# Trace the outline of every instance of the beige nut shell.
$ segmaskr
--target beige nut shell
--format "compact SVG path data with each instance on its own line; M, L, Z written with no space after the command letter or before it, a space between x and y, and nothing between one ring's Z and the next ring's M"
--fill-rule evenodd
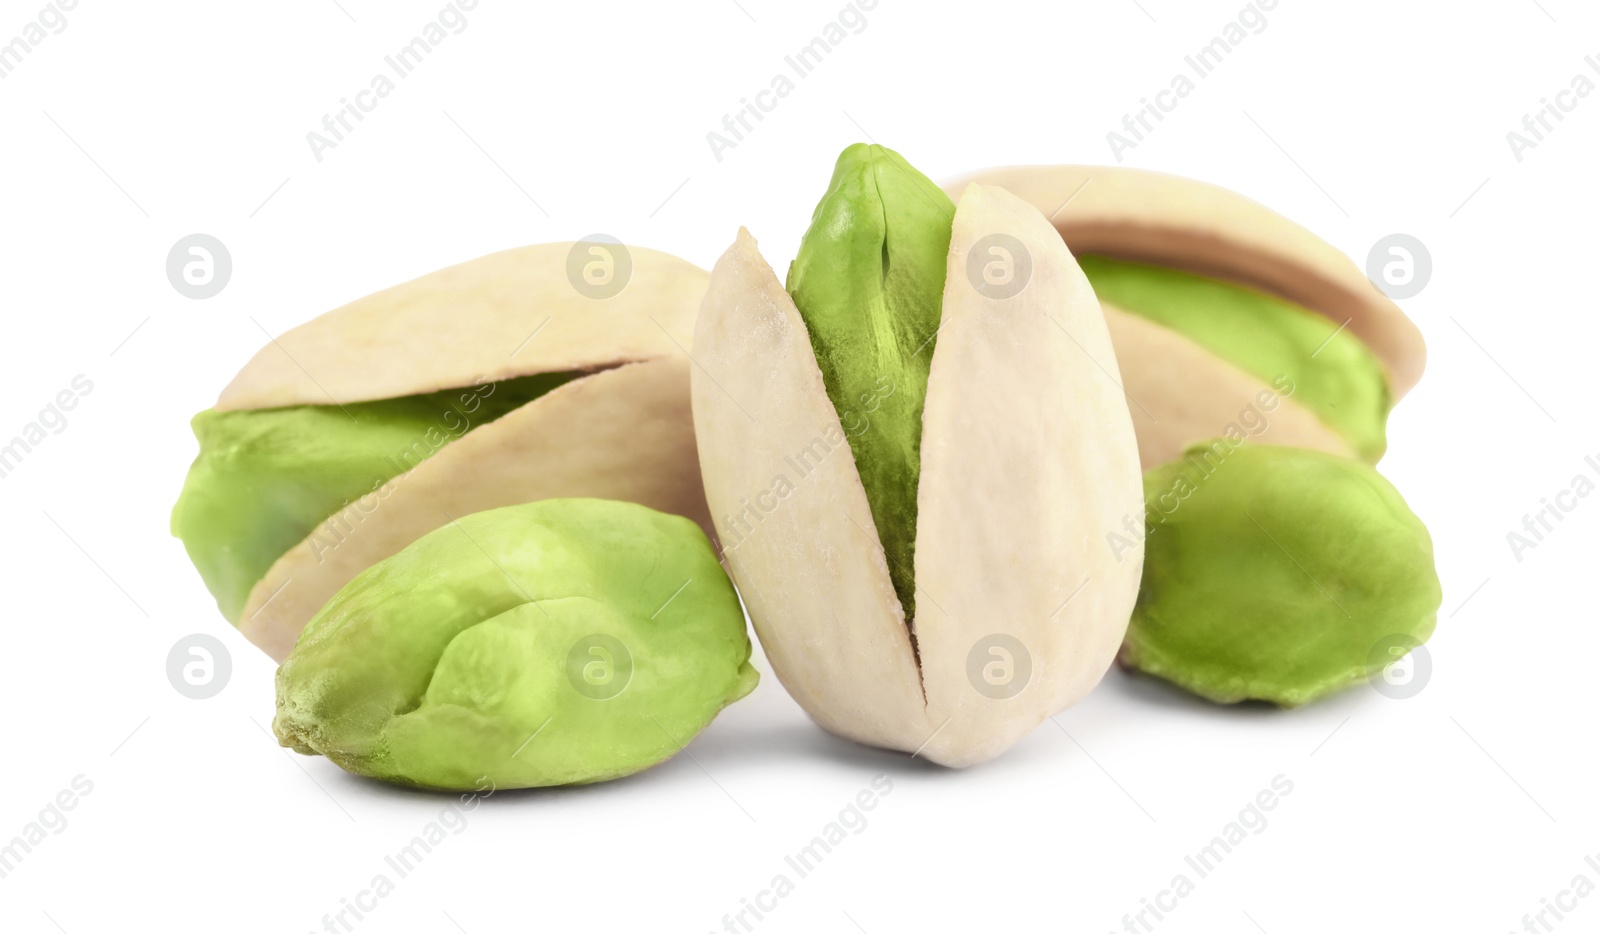
M509 250L455 266L348 304L288 332L264 347L222 393L217 409L343 403L416 394L539 373L593 370L487 425L475 428L377 491L351 504L278 559L251 591L237 624L247 638L282 662L306 623L350 578L435 529L472 512L547 498L580 496L627 500L693 519L711 532L700 479L689 400L689 343L708 274L680 258L631 246L632 276L619 294L602 300L581 293L567 278L568 242Z
M961 198L954 218L940 331L933 355L924 414L915 573L918 589L915 649L894 590L859 476L797 309L745 230L715 266L697 327L692 390L703 477L727 560L775 673L812 719L838 735L960 767L987 761L1090 690L1109 667L1123 636L1137 592L1143 553L1128 552L1117 562L1105 536L1143 513L1137 448L1106 326L1093 292L1061 240L1036 210L1001 189L973 185ZM967 254L980 239L996 232L1017 238L1032 255L1031 280L1012 298L982 294L967 278ZM986 639L999 635L1022 643L1031 672L1018 693L1000 699L979 691L970 673L989 659Z
M381 489L325 521L319 529L280 558L250 592L238 625L247 638L280 662L287 656L304 625L354 576L432 531L474 512L556 497L587 497L626 500L693 519L710 531L700 480L689 403L689 363L681 355L625 365L575 380L483 427L472 430Z
M1236 431L1258 443L1302 447L1348 457L1357 456L1342 437L1296 400L1176 332L1106 302L1102 304L1119 363L1138 440L1141 462L1146 471L1180 458L1191 445Z
M1348 257L1312 232L1252 200L1223 188L1186 178L1138 169L1106 166L1048 165L993 168L958 177L943 186L954 195L971 182L1002 186L1035 206L1050 219L1074 254L1093 253L1162 265L1262 289L1313 310L1347 327L1367 344L1387 370L1392 398L1397 402L1419 381L1427 357L1421 333L1397 305L1373 285Z
M685 353L692 336L694 316L705 287L706 272L678 257L645 248L627 247L633 271L619 294L603 299L582 294L568 277L568 258L574 243L548 243L508 250L452 266L356 300L283 333L262 348L223 391L214 407L218 410L337 404L399 397L540 373L580 370Z

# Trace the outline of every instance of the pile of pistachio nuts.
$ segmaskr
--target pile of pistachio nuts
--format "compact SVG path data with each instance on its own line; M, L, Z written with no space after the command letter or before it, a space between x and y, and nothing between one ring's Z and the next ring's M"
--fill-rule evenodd
M782 282L744 229L709 273L661 252L597 241L530 246L484 257L360 299L278 336L192 422L199 445L171 523L224 616L279 663L273 731L281 744L386 782L452 791L576 784L620 778L668 759L756 684L745 613L782 685L821 727L849 739L959 768L992 759L1092 690L1115 661L1222 704L1252 699L1293 707L1369 678L1431 635L1441 597L1428 531L1377 470L1389 409L1421 376L1420 332L1345 256L1301 227L1238 195L1190 180L1122 168L1058 166L994 169L939 186L884 146L846 148Z

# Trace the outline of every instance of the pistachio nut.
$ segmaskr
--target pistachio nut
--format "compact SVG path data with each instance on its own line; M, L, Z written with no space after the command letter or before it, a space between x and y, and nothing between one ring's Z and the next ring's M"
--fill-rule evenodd
M276 675L277 709L272 729L282 745L328 758L351 772L401 784L437 789L499 789L595 782L639 772L674 755L727 705L751 692L757 681L739 600L704 533L692 521L629 503L594 499L551 499L475 513L433 531L353 577L314 617Z
M281 662L312 615L357 574L440 526L473 512L552 497L587 496L633 501L709 524L699 478L689 403L687 349L707 274L687 262L656 251L588 241L531 246L486 256L357 300L282 334L263 347L193 425L201 447L172 515L172 526L224 614L254 643ZM584 264L611 262L612 287L597 289Z
M1429 533L1394 487L1365 462L1305 449L1249 444L1233 449L1200 445L1182 459L1145 473L1148 509L1143 582L1122 656L1123 663L1224 704L1252 698L1294 707L1367 678L1431 636L1441 599Z
M1082 272L1043 214L1000 188L973 184L954 203L898 155L880 146L857 145L845 150L783 286L744 229L715 266L697 324L692 397L705 488L725 556L774 672L815 722L840 736L959 767L989 760L1092 689L1113 661L1136 595L1140 561L1113 561L1102 539L1140 500L1137 447L1104 317Z
M1386 448L1385 423L1391 407L1420 379L1426 353L1419 330L1345 255L1310 231L1237 193L1193 180L1129 168L1066 165L999 168L973 173L945 186L952 193L972 182L1002 186L1048 214L1101 297L1121 368L1146 470L1175 460L1189 445L1229 431L1262 443L1290 445L1377 461Z

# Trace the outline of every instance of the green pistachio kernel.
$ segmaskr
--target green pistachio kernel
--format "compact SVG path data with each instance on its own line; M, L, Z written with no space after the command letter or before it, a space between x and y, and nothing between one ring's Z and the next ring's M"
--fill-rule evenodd
M282 744L308 754L320 753L351 772L399 784L438 789L495 789L586 783L618 778L655 765L676 753L725 706L751 692L757 681L739 600L703 532L692 521L628 503L588 498L542 501L475 513L434 531L352 579L310 622L278 674L275 733Z
M788 274L787 288L806 324L828 394L845 430L887 561L891 579L907 619L914 618L913 563L923 410L936 333L939 327L954 204L942 190L893 151L879 145L855 144L844 150Z
M200 412L191 423L201 447L171 517L171 525L227 619L236 621L252 588L280 557L347 504L372 493L468 431L495 420L572 379L577 373L552 373L399 398L341 405L310 405L268 409Z
M1432 634L1441 597L1430 535L1393 486L1366 463L1310 450L1219 441L1195 446L1182 459L1145 473L1147 536L1142 584L1121 661L1221 704L1256 699L1296 707L1369 677L1390 660L1372 652L1382 640L1398 636L1420 644Z
M1342 437L1359 456L1376 463L1386 449L1385 422L1392 403L1383 366L1360 339L1323 316L1285 300L1245 287L1174 269L1123 261L1096 255L1078 256L1081 267L1102 300L1175 331L1268 384L1285 375L1294 382L1294 398Z

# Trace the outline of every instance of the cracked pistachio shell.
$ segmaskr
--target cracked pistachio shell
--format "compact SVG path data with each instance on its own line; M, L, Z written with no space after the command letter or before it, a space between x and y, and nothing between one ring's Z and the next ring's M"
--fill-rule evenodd
M596 497L631 501L694 519L710 530L700 481L689 402L689 357L694 317L706 283L706 272L674 256L626 246L631 272L626 285L613 294L597 294L572 277L571 260L580 244L550 243L505 251L453 266L353 302L281 334L262 349L223 391L214 408L218 414L306 405L327 408L407 398L544 375L560 376L559 385L465 433L435 430L390 443L388 462L422 449L427 457L399 474L344 495L345 504L327 514L328 492L309 488L320 475L303 469L274 487L255 487L258 497L286 496L279 505L292 542L256 581L229 581L222 603L243 606L231 619L252 642L281 662L309 619L353 577L454 518L492 508L556 497ZM239 562L227 555L283 547L257 541L268 525L242 523L225 508L204 509L206 548L221 542L222 556L196 556L226 569ZM254 456L248 443L218 453L216 463ZM336 411L322 421L336 431L346 416ZM288 470L297 462L277 449L272 456Z
M975 184L961 196L953 220L941 314L923 411L914 554L915 619L905 619L838 411L829 400L805 323L750 235L744 230L716 265L697 326L692 395L707 495L729 565L775 674L814 720L837 735L959 767L987 761L1088 692L1110 666L1125 630L1140 576L1138 551L1113 559L1105 535L1141 509L1137 449L1104 319L1088 284L1060 238L1038 211L1001 189ZM1031 258L1031 277L1015 295L986 294L968 274L969 254L990 234L1012 237ZM1013 678L998 692L984 679L1001 669Z
M973 182L1001 186L1051 215L1056 228L1075 253L1096 253L1180 269L1219 279L1253 285L1325 316L1336 325L1345 322L1386 365L1394 398L1400 398L1419 381L1425 361L1425 349L1420 332L1395 303L1375 287L1344 253L1311 231L1264 206L1235 192L1196 180L1145 170L1107 166L1048 165L1003 167L979 171L947 182L946 191L958 191Z
M191 421L199 452L188 471L170 523L226 619L238 619L250 590L280 558L330 516L357 502L356 515L369 510L375 490L413 464L434 454L438 445L491 422L579 375L573 373L552 373L464 388L376 401L225 411L205 410Z
M757 682L740 604L704 533L691 521L629 503L592 499L552 499L476 513L438 529L356 576L318 613L277 674L277 713L272 726L281 744L307 754L322 754L351 772L394 783L436 789L480 790L586 783L618 778L649 767L677 753L727 705L749 693Z
M1076 255L1093 254L1190 273L1265 293L1327 318L1329 334L1353 334L1380 366L1387 385L1322 401L1341 410L1374 405L1373 394L1397 403L1421 377L1426 355L1420 330L1342 252L1304 227L1239 194L1195 180L1141 170L1107 166L1043 165L987 169L947 182L946 191L959 191L972 181L1002 186L1050 214L1057 230ZM1309 389L1299 398L1269 377L1251 373L1189 338L1107 301L1105 310L1133 412L1144 467L1149 469L1180 458L1186 448L1263 414L1262 393L1279 397L1264 424L1243 426L1257 443L1287 445L1376 460L1381 451L1381 412L1377 437L1344 437L1311 412ZM1363 373L1347 374L1357 385Z
M1300 447L1351 458L1355 455L1345 440L1284 391L1223 360L1186 337L1145 318L1103 304L1138 437L1142 467L1148 470L1176 461L1195 442L1230 430L1264 444Z
M1179 335L1227 364L1277 388L1297 407L1309 411L1365 461L1376 462L1386 450L1386 421L1392 406L1382 365L1359 338L1331 323L1326 317L1260 290L1162 266L1118 260L1101 255L1077 255L1102 304L1152 322Z
M1223 704L1255 698L1292 708L1363 680L1394 658L1373 651L1386 639L1418 645L1432 634L1441 597L1430 535L1396 489L1370 466L1357 460L1302 449L1248 444L1233 449L1224 442L1194 447L1184 459L1146 473L1147 527L1143 583L1121 659L1125 664Z

